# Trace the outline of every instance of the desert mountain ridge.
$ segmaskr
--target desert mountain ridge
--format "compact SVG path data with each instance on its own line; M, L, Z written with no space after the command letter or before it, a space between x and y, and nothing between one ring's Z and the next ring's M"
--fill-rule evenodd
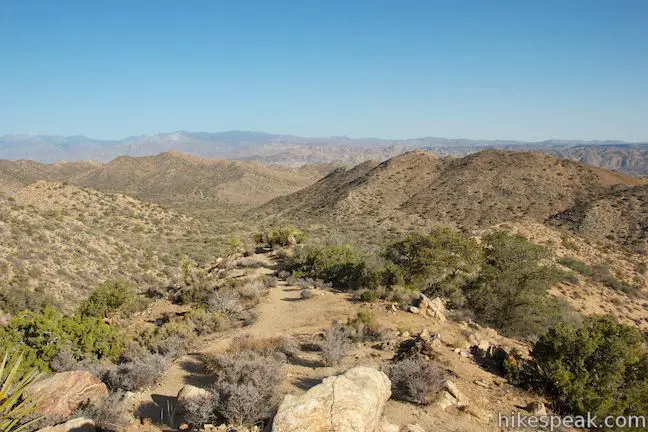
M616 194L640 195L648 181L612 171L540 153L488 150L458 158L450 157L441 158L430 152L420 151L407 152L383 162L366 162L350 169L337 169L313 185L292 194L276 198L251 212L267 219L311 220L362 230L362 225L401 230L427 227L431 224L448 224L464 230L476 230L509 221L527 219L542 223L560 213L579 206L587 206ZM645 206L638 204L633 207L632 220L645 216ZM590 232L571 226L572 231L583 233ZM635 221L631 230L641 230ZM609 225L602 236L609 235Z
M274 197L296 191L311 184L331 170L332 166L324 164L303 166L299 168L280 166L268 166L252 161L233 161L206 159L180 152L167 152L152 156L120 156L107 163L84 161L47 164L27 160L9 161L0 159L0 192L7 194L40 180L64 181L77 186L90 188L100 191L122 193L184 211L232 212L236 209L258 205Z
M7 135L0 137L0 159L18 160L27 159L50 163L58 161L96 160L106 162L120 156L149 156L168 151L181 151L208 158L254 160L269 164L278 164L296 167L304 164L323 163L354 165L370 159L383 161L404 152L417 149L430 150L441 156L453 155L460 156L488 149L499 149L521 151L538 151L638 176L648 176L648 142L631 143L615 140L602 141L592 140L560 140L556 139L534 142L507 140L478 140L429 137L402 139L352 138L344 136L324 137L306 137L258 132L230 131L218 133L175 131L168 133L128 137L120 140L101 140L80 136L54 136L31 134Z

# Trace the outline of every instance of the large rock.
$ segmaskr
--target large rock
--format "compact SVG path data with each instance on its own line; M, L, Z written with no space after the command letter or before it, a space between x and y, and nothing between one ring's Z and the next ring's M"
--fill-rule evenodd
M272 432L379 432L381 427L381 417L385 404L391 395L391 382L383 372L367 367L355 367L340 375L326 378L322 383L312 388L307 392L299 396L287 395L280 406L273 423Z
M188 402L193 400L197 400L204 399L210 397L210 392L202 388L190 385L184 385L180 390L177 395L177 408L179 413L183 412Z
M66 417L70 415L81 405L85 403L95 404L102 400L108 396L108 390L104 383L90 373L85 371L70 371L56 374L35 383L28 392L29 395L36 404L39 413L43 414L58 415Z
M95 423L91 419L83 418L76 418L59 425L47 427L39 430L36 432L92 432L96 431Z

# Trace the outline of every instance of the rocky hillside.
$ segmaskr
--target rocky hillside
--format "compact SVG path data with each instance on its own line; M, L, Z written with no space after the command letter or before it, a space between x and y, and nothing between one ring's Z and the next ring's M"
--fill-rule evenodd
M175 208L184 211L202 211L230 213L235 209L257 205L277 196L293 192L309 185L330 171L331 167L326 165L291 168L275 166L269 167L253 162L228 161L203 159L184 154L169 152L155 156L139 157L121 156L106 164L87 162L44 164L31 161L0 161L0 190L7 194L19 187L40 180L65 181L78 186L87 187L102 191L122 193Z
M549 221L551 225L562 227L578 235L593 239L601 243L611 245L620 243L634 251L641 252L648 250L648 185L643 185L615 190L596 199L578 204L553 216Z
M193 218L120 194L109 194L56 182L41 181L14 192L10 197L0 198L0 290L11 290L13 298L34 290L53 296L65 307L77 303L101 282L108 279L127 279L138 283L141 287L166 285L177 276L180 259L186 254L198 260L212 258L224 242L214 238L215 232L206 225Z
M296 220L333 220L350 224L404 228L432 223L451 224L463 229L474 229L512 220L528 218L542 221L581 202L588 201L605 194L616 187L627 187L646 183L641 180L615 172L538 153L530 153L489 150L459 158L439 158L429 152L417 151L405 153L379 164L368 162L349 170L338 170L310 187L296 193L274 199L256 211L267 218L280 217Z
M648 177L648 145L640 145L634 146L630 145L624 146L616 145L618 146L577 146L555 151L551 153L561 157L585 163L591 165L614 170L636 176L643 177Z

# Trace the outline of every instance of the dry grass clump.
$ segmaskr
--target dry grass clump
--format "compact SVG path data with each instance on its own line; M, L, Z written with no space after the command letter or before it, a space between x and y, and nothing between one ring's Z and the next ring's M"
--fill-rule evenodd
M427 404L433 401L435 396L443 389L444 383L447 378L445 371L438 366L423 357L417 356L404 359L392 364L387 365L383 367L383 371L387 374L391 381L392 385L392 394L395 399L421 404Z
M120 390L118 391L110 392L108 396L102 400L97 404L87 404L83 405L74 413L74 417L81 417L93 420L98 430L107 431L121 431L129 424L130 418L124 397L126 393Z
M185 405L187 419L199 426L209 423L224 422L236 425L250 425L262 423L271 418L282 398L280 388L285 376L282 360L276 354L293 349L293 344L284 338L254 339L248 335L234 341L229 351L225 354L207 360L208 367L214 372L216 380L208 396Z
M326 366L334 366L340 363L342 359L346 356L351 346L351 338L348 329L337 322L333 322L332 326L326 330L323 340L320 345L323 361Z

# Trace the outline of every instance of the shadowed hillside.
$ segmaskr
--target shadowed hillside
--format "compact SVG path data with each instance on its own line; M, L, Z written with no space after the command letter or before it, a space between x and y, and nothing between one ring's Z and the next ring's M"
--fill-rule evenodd
M592 239L604 244L621 244L637 252L644 253L648 248L648 185L642 185L613 191L597 199L579 204L553 216L549 221L550 224L567 229L575 234Z
M630 186L642 184L642 180L618 173L542 154L489 150L459 158L438 158L430 153L419 151L402 154L380 164L364 164L347 171L339 171L300 192L275 199L257 210L262 216L312 220L320 218L357 225L365 221L375 226L420 226L438 222L453 225L463 229L475 229L514 219L528 218L541 221L580 202L589 200L606 193L614 186Z

